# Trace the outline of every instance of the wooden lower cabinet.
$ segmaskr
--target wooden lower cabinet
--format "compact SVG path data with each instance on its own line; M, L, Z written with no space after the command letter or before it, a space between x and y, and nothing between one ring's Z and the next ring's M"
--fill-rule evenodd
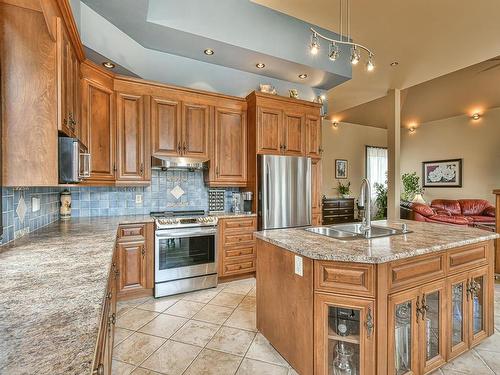
M315 353L315 374L331 374L334 367L350 366L353 374L375 374L375 367L372 362L375 357L375 320L374 300L341 296L319 293L314 294L314 307L315 315L314 324L315 342L317 346Z
M119 298L130 298L151 295L154 284L154 266L153 223L139 224L121 225L119 228L117 246L117 263L119 270L117 286Z
M256 229L256 217L250 217L227 218L219 220L218 228L218 249L219 277L231 277L248 274L255 272L256 266L255 240L253 233Z

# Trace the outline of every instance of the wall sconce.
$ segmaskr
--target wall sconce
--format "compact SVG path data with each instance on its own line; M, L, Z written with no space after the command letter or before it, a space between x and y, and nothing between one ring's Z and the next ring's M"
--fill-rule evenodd
M481 116L480 114L476 112L477 113L472 114L471 119L475 121L479 120Z

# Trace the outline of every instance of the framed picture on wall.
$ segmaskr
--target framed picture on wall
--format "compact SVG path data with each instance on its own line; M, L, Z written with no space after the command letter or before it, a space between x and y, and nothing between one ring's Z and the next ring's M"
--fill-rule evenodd
M348 161L343 159L336 159L335 162L335 178L338 179L346 179L348 176Z
M422 163L423 165L423 173L422 177L423 183L423 187L462 187L462 159L453 159L449 160L427 161Z

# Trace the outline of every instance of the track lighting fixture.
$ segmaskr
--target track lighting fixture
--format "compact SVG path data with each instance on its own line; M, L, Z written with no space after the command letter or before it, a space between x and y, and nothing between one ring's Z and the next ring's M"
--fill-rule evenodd
M332 62L336 61L340 55L340 46L350 46L351 48L350 61L352 65L357 65L361 58L361 52L364 51L368 54L368 60L366 64L366 70L369 72L373 71L375 67L373 60L375 55L370 49L362 45L352 41L350 27L350 0L340 0L340 31L338 39L332 39L320 33L313 28L309 28L312 33L310 45L310 51L312 55L317 55L320 51L320 39L329 42L328 57Z

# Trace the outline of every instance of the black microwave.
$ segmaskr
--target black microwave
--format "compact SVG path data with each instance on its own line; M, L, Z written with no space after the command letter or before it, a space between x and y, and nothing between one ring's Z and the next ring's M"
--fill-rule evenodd
M90 155L87 151L86 147L76 138L64 137L59 137L58 141L59 175L59 184L72 184L81 182L84 179L90 177Z

